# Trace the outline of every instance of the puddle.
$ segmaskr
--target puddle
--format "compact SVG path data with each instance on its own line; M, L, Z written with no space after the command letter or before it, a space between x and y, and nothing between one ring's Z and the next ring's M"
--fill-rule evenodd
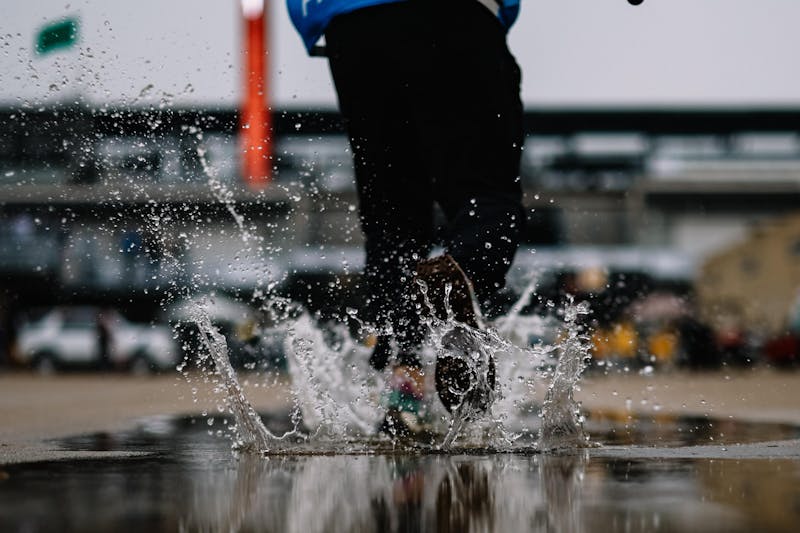
M311 531L595 531L600 527L608 531L794 531L800 515L800 452L796 442L788 444L789 458L767 452L773 444L759 443L800 438L800 428L781 424L755 424L697 418L631 418L610 413L589 413L585 428L602 446L559 455L525 452L489 454L479 450L449 454L425 454L371 443L373 455L233 456L228 439L215 435L204 418L150 418L131 431L80 436L52 443L71 451L122 451L148 454L126 458L71 460L5 466L0 483L0 531ZM277 432L290 423L284 416L265 416L266 425ZM668 451L664 456L642 457L647 450ZM755 450L753 454L732 453L735 449Z
M592 445L599 445L598 450L621 447L652 448L680 448L706 446L730 447L751 444L800 439L800 427L789 424L762 422L742 422L731 419L723 420L709 418L667 415L651 416L640 416L612 411L591 411L585 413L584 427ZM223 428L233 421L232 417L217 416L211 426L207 417L193 417L179 418L155 417L147 419L135 429L125 432L82 435L53 441L59 448L70 451L127 452L175 455L188 451L194 453L208 447L212 450L224 449L227 444L230 451L230 441L224 437ZM275 455L347 455L380 454L401 455L439 454L440 450L423 446L413 448L394 445L386 439L376 437L343 439L333 442L315 440L310 443L298 438L286 443L293 452ZM447 448L446 453L491 454L524 454L537 453L535 438L520 438L515 444L498 450L485 446ZM281 413L267 413L260 415L266 427L277 435L292 429L291 412ZM531 421L531 435L538 435L536 422Z

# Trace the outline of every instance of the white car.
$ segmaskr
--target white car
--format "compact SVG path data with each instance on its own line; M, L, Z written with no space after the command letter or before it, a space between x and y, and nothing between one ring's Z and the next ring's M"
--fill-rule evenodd
M19 361L46 372L63 367L97 366L101 365L101 323L107 334L107 354L110 365L129 369L138 373L175 367L179 351L168 326L130 323L116 311L90 307L59 307L48 312L40 319L22 326L18 334L16 356Z

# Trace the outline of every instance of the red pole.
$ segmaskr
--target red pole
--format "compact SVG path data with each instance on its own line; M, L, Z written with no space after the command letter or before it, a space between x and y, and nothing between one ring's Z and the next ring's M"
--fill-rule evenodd
M242 105L240 131L242 158L242 176L251 189L258 190L265 188L270 181L272 148L271 143L271 115L268 108L269 96L266 80L267 66L267 58L265 45L266 37L266 17L265 0L242 0L242 7L244 18L244 99Z

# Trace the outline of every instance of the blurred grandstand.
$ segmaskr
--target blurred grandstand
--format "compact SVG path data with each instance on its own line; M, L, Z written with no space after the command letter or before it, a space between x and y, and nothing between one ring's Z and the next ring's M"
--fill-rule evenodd
M235 97L187 106L163 88L192 93L185 64L174 55L165 68L141 71L157 50L138 50L136 32L107 30L125 27L124 20L103 20L91 11L47 22L27 11L25 39L5 35L5 44L26 42L7 58L12 95L0 99L0 314L5 347L12 341L16 317L29 308L60 304L116 306L135 319L154 319L164 298L210 289L237 294L276 290L328 315L342 311L352 300L362 257L350 156L339 115L329 108L293 107L272 110L272 184L262 191L249 188L241 169L242 116ZM747 238L753 229L796 212L800 203L800 109L602 108L594 109L527 108L522 173L528 219L511 283L518 289L536 272L541 298L559 300L566 292L582 294L593 302L597 330L630 333L633 306L654 294L682 298L696 326L678 326L673 315L656 332L653 348L643 340L634 355L645 363L662 358L673 334L708 336L721 351L730 336L719 302L746 284L752 270L771 282L769 294L795 295L799 279L774 273L775 260L747 261L756 248ZM769 327L742 310L735 328L748 352L792 331L788 302L747 288L735 305L761 309ZM800 264L800 229L788 225L781 240L789 270ZM236 61L217 50L196 48L214 65ZM146 83L123 76L126 67L147 73ZM716 254L738 246L723 268ZM153 20L154 27L167 32L170 21ZM128 81L121 90L108 87L122 77ZM236 13L224 11L225 21L235 26ZM233 28L214 38L233 39Z

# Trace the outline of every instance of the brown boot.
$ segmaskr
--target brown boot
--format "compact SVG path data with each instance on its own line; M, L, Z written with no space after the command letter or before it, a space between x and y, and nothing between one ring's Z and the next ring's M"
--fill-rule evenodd
M433 312L438 320L448 320L446 303L448 303L455 321L465 324L475 329L483 329L483 322L472 285L464 272L452 256L447 254L419 262L416 269L415 285L425 312L429 303L433 308ZM427 291L427 301L422 297L422 289ZM445 290L449 283L451 290L448 297ZM425 289L419 286L417 279L425 284Z
M455 321L477 330L483 330L484 324L471 282L455 260L449 255L445 255L420 262L417 267L415 282L423 312L431 308L435 317L440 320L448 320L448 307ZM467 328L457 327L448 333L443 340L444 353L440 353L437 357L435 373L435 383L438 396L447 410L451 412L465 401L472 403L474 408L483 411L487 410L490 404L486 394L475 390L478 379L477 372L485 372L487 383L490 389L494 389L495 381L495 367L493 359L489 357L488 368L483 369L473 368L469 361L474 361L473 354L479 347L479 339L472 335ZM424 288L417 284L417 280L424 282ZM451 288L449 294L446 291L449 284Z

